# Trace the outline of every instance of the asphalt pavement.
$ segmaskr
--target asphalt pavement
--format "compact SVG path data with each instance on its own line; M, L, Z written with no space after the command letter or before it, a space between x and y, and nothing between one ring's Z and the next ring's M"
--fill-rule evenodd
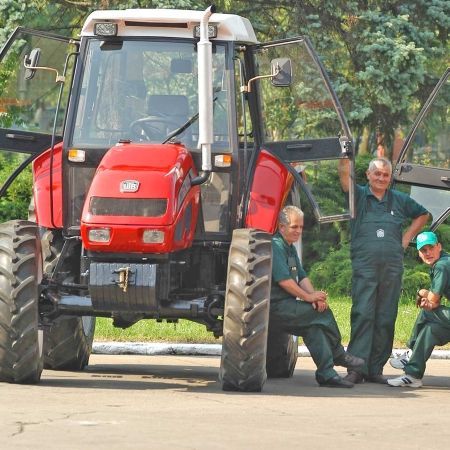
M367 382L349 389L319 387L314 379L315 365L310 357L299 357L292 379L268 379L262 393L222 392L218 378L220 357L172 354L182 349L173 345L157 351L171 351L166 355L115 355L93 354L85 370L78 372L44 370L40 385L0 384L0 450L32 449L59 450L173 450L267 450L280 449L325 450L378 450L382 449L409 450L441 450L449 447L450 433L445 421L450 415L450 361L435 358L428 362L423 387L418 389L391 387ZM402 373L387 364L384 373L392 377ZM150 351L150 345L140 345L140 351ZM182 351L194 351L183 346Z

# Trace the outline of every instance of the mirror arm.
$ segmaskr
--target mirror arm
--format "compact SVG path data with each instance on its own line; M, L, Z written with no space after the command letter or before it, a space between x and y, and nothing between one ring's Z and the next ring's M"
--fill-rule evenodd
M56 69L48 67L40 66L34 66L34 67L26 62L28 57L26 55L24 61L24 66L26 69L35 70L44 70L51 71L56 73L56 82L65 82L65 76L63 75L59 75L58 71Z
M247 86L241 86L240 88L240 92L243 93L251 92L251 83L256 80L266 78L273 78L277 76L280 72L281 70L282 69L278 66L275 73L273 73L269 75L263 75L252 78L248 81Z

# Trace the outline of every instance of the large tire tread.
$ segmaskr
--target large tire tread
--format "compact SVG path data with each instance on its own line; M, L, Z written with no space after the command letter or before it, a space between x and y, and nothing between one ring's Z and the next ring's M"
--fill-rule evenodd
M265 366L267 341L272 257L271 244L271 236L267 233L261 231L249 229L239 229L234 231L229 254L228 272L226 294L224 318L224 331L220 375L223 390L255 392L261 391L267 377Z
M39 382L43 368L42 348L40 342L38 299L38 285L41 274L39 263L41 259L38 229L35 223L19 220L15 220L0 224L0 380L12 383L19 383L34 384Z

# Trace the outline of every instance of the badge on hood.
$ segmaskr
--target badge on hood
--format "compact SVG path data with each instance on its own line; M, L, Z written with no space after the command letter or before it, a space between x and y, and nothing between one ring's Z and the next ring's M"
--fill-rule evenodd
M122 180L120 184L120 192L137 192L139 188L140 183L136 180Z

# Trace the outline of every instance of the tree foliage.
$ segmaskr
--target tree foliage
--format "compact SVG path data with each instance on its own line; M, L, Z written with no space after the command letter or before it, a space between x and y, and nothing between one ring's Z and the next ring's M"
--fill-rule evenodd
M232 0L217 0L217 12L240 14L250 20L260 40L265 41L305 34L310 36L329 73L346 112L351 127L357 136L365 132L372 136L376 135L378 140L370 150L375 149L377 143L390 149L397 127L411 125L411 115L424 101L447 64L448 46L448 32L450 21L450 3L446 0L258 0L250 1ZM19 25L62 33L76 36L86 16L95 9L160 8L204 9L211 1L197 0L101 0L90 2L83 0L59 0L52 2L45 0L0 0L0 41L4 42L11 31Z

